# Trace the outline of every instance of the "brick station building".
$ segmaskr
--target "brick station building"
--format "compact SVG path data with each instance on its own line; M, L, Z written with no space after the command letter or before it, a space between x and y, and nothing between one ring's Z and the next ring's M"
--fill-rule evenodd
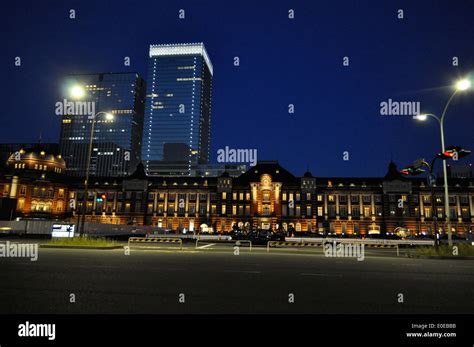
M242 228L283 229L289 231L309 233L365 234L378 232L389 233L402 229L410 232L431 234L437 230L445 230L443 185L441 180L433 187L429 187L423 178L405 178L400 175L395 164L391 162L385 177L353 178L317 177L308 172L301 177L295 176L275 161L261 161L239 177L230 177L226 172L218 177L147 177L141 163L133 174L125 178L91 177L86 221L98 223L148 225L176 230L186 229L191 232L229 232L235 224ZM0 175L0 186L2 219L21 218L53 218L76 222L83 203L83 179L64 176L65 163L60 156L45 153L40 146L29 150L21 149L20 156L12 154ZM460 179L449 178L449 185L452 228L461 237L474 230L474 178Z

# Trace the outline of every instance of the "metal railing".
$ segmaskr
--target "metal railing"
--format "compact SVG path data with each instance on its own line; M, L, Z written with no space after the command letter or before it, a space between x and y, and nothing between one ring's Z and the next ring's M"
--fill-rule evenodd
M377 248L397 248L397 256L399 256L399 245L420 246L435 246L435 240L398 240L376 239L353 239L331 238L286 238L286 241L269 241L267 244L267 252L269 252L271 247L285 246L290 247L317 247L319 246L324 247L324 243L330 243L334 242L339 243L351 243L364 244L365 246Z

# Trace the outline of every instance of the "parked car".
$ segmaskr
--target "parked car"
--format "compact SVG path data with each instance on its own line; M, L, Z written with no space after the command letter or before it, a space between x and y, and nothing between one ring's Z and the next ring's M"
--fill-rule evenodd
M162 228L158 228L154 230L146 233L146 237L159 237L163 235L171 234L174 232L170 229Z
M285 235L281 233L276 233L270 230L265 230L260 229L252 231L249 235L249 240L254 244L258 244L265 245L270 241L284 241L285 239Z
M372 233L374 234L369 234L365 235L365 238L368 239L382 239L384 238L383 235L376 233Z
M248 238L248 234L245 232L241 230L232 230L230 234L232 240L247 240Z
M384 239L395 240L400 240L401 238L400 236L396 234L391 232L387 232L383 237Z
M426 234L413 234L408 236L405 238L411 240L422 239L420 240L429 239L433 239L436 237Z
M465 240L465 238L461 237L454 233L452 233L452 240ZM441 235L440 239L442 240L446 240L448 239L448 235L446 234L442 234L444 235Z

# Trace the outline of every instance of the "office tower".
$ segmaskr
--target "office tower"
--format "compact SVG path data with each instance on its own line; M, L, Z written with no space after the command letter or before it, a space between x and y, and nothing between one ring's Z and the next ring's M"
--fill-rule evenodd
M73 102L73 108L64 107L62 114L62 122L60 140L60 150L63 157L66 162L67 174L75 176L85 176L92 121L91 111L97 114L94 126L93 143L90 162L89 174L93 176L110 177L117 177L129 175L133 172L140 161L140 153L143 127L144 103L146 92L146 86L144 81L137 73L100 73L96 74L67 75L62 103ZM75 99L69 92L75 88L83 89L83 95Z
M191 175L193 165L209 163L210 141L212 80L213 68L203 43L188 43L186 44L167 44L150 46L147 82L147 91L142 150L142 160L148 175Z

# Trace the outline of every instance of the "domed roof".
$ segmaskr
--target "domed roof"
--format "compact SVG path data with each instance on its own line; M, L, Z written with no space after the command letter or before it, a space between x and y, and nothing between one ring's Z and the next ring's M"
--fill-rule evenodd
M397 168L397 165L392 161L391 160L388 166L388 170L387 173L384 177L384 179L389 181L396 180L404 180L405 178L400 173Z
M11 168L18 169L25 169L45 171L52 171L58 173L64 173L67 165L61 155L56 155L46 152L44 146L39 144L31 148L25 149L22 148L11 154L7 161L7 165Z
M304 174L305 179L306 178L310 178L313 177L312 173L310 171L306 171Z

